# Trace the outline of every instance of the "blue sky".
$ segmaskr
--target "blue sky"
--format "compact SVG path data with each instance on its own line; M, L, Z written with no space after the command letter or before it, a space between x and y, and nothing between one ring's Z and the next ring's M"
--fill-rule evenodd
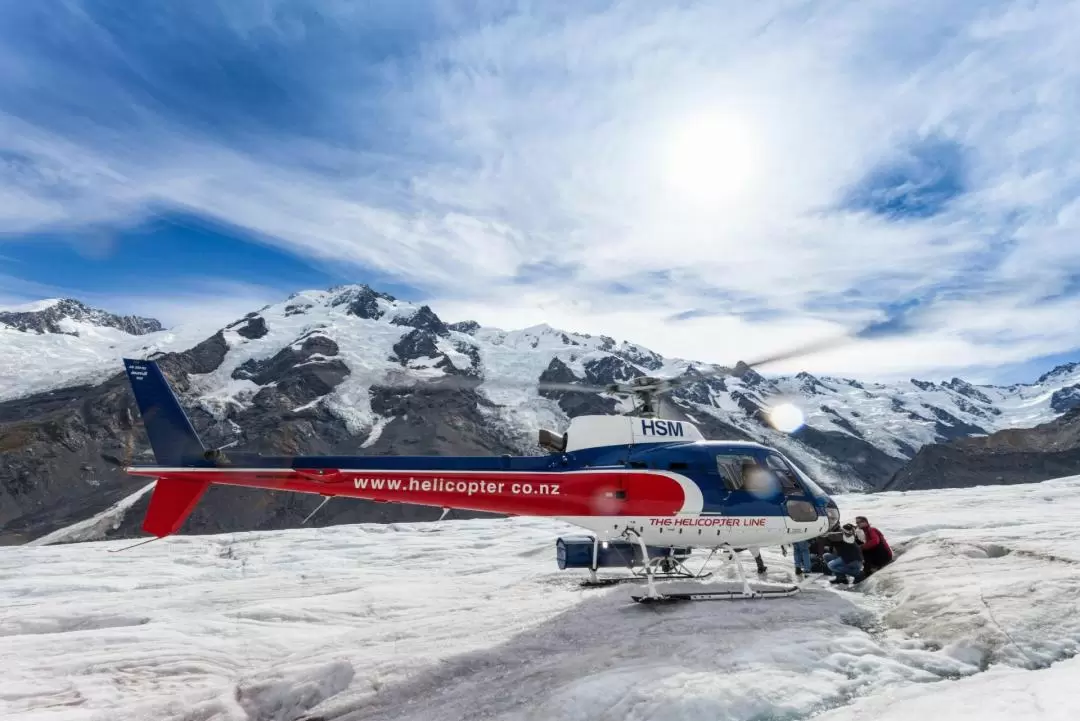
M6 3L0 10L0 304L68 294L117 311L153 314L168 322L219 323L300 289L358 281L431 306L449 320L471 318L508 328L539 323L630 339L669 355L729 363L869 326L861 341L775 368L871 378L967 376L1012 381L1035 376L1058 359L1080 357L1080 148L1073 120L1080 115L1080 61L1070 33L1080 22L1076 3L884 1L862 3L576 2L346 2L342 0L200 0L184 3L73 0L63 3Z

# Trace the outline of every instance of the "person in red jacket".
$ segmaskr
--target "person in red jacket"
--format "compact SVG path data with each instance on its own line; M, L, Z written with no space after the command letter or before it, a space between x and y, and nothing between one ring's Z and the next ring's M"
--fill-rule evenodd
M861 545L864 559L864 565L863 578L887 565L893 560L893 553L883 534L877 529L871 526L865 516L857 516L855 520L857 526L862 532L865 539Z

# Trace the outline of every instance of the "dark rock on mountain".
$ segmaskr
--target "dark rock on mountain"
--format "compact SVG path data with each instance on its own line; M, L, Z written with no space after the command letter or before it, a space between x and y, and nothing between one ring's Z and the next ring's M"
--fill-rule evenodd
M907 464L895 474L885 486L884 490L917 490L945 487L960 487L1037 482L1057 477L1080 474L1080 406L1050 422L1029 429L1008 429L980 437L965 438L923 446Z
M449 330L464 333L470 335L475 334L480 328L480 324L475 321L468 320L446 325Z
M705 405L711 405L712 397L711 392L726 392L726 384L723 378L718 376L707 377L696 380L689 380L700 375L695 369L691 369L681 377L688 379L683 384L672 391L672 397L677 399Z
M1080 362L1069 362L1057 366L1041 376L1036 380L1036 384L1041 384L1051 380L1068 374L1080 368Z
M339 351L337 343L333 339L314 331L306 337L298 348L295 344L284 348L272 357L262 361L251 359L239 365L232 373L232 379L250 380L260 386L275 382L297 366L310 360L316 355L330 357L338 355Z
M730 396L743 411L750 417L762 423L767 423L767 415L761 405L747 394L740 391L731 391Z
M543 397L556 400L560 408L571 418L583 415L598 414L613 414L618 404L615 399L603 397L594 393L547 389L542 387L538 393ZM564 362L554 357L538 380L542 383L576 384L582 382Z
M791 437L817 450L829 458L833 459L834 464L840 471L851 475L876 488L883 486L905 464L904 460L891 456L864 440L838 431L821 430L805 425L794 432Z
M479 349L474 345L458 341L454 341L455 350L467 356L470 360L470 366L465 369L459 369L468 374L477 376L481 373L482 367L482 359Z
M550 397L558 395L558 405L570 419L585 415L607 415L615 413L618 403L615 399L587 393L579 393L559 391L543 391L542 394Z
M126 378L121 372L114 377L98 386L80 386L0 403L0 543L16 543L26 541L102 510L139 487L139 479L131 479L119 467L127 458L140 459L139 451L145 444Z
M436 336L431 332L426 330L414 329L405 335L393 346L394 360L402 365L406 365L411 361L423 358L434 358L445 357L438 349Z
M186 391L188 382L187 376L191 374L203 375L216 370L223 362L228 350L228 346L222 331L219 332L185 352L164 354L153 358L159 365L167 377L176 376L180 378L175 382L180 384L179 391Z
M133 335L142 335L163 330L162 324L158 320L136 316L119 316L102 310L91 308L74 299L62 299L47 308L37 311L0 311L0 323L24 332L78 335L75 331L65 330L61 323L66 319L87 323L103 327L111 327Z
M961 411L975 415L988 420L992 420L992 416L1001 414L1001 410L993 406L986 408L974 404L964 398L954 398L954 402Z
M658 354L650 350L626 342L618 352L619 355L628 361L644 368L649 371L654 371L660 369L664 363L662 357Z
M1050 405L1053 410L1060 413L1064 413L1072 409L1080 406L1080 384L1078 384L1055 391L1051 396Z
M922 407L929 411L935 419L935 431L938 437L947 440L975 435L984 435L988 432L979 426L967 423L938 407L922 404Z
M959 378L955 377L949 381L945 382L944 386L960 394L985 404L992 404L991 399L984 393L976 388L971 384Z
M437 336L444 337L449 336L449 329L427 305L423 305L411 315L406 317L397 317L391 320L391 324L410 327L423 331L429 332Z
M805 372L800 372L795 376L799 381L799 388L805 393L809 395L821 395L828 390L817 378L810 374Z
M456 363L438 348L438 338L433 330L426 328L412 330L406 334L394 345L391 360L405 366L413 361L426 358L435 359L433 367L441 369L448 374L467 375L479 375L481 361L478 349L474 346L459 342L454 343L455 350L469 357L470 364Z
M250 313L242 319L227 326L227 329L235 329L238 334L250 340L254 340L264 337L269 332L265 321L258 313Z
M818 406L821 411L829 415L837 426L843 428L853 435L858 438L865 439L862 433L847 419L836 410L827 405Z
M617 356L607 356L603 358L588 361L583 364L585 372L585 380L587 384L604 386L616 383L625 382L644 375L639 369Z
M365 284L358 286L333 287L330 292L334 294L330 302L331 307L346 306L346 313L365 319L377 320L385 314L377 302L381 299L390 302L396 300L393 296L375 291Z
M921 390L926 391L938 389L935 383L927 381L921 381L913 378L909 380L911 383Z
M318 399L331 391L349 375L349 369L340 359L334 358L339 352L338 343L318 331L314 331L305 337L299 347L294 344L283 349L269 359L263 361L249 360L237 367L232 374L233 379L249 380L262 387L252 401L262 413L287 414Z
M773 383L759 374L744 362L739 360L733 370L735 376L741 379L748 388L757 389L768 387L773 385Z

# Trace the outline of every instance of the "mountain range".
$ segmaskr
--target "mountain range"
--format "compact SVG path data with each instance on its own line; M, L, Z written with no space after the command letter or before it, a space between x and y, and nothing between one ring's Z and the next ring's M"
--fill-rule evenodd
M66 298L0 310L0 543L23 543L95 514L142 488L121 470L128 462L153 462L121 365L122 357L155 358L172 381L205 443L270 453L471 454L536 453L539 428L562 431L574 415L628 411L630 402L597 393L537 390L538 381L597 385L648 375L689 379L666 399L663 413L695 422L709 439L753 439L781 449L830 490L869 491L1033 481L1080 471L1080 362L1061 365L1028 384L975 385L958 378L885 384L815 375L765 376L739 363L730 374L692 380L712 365L664 356L633 342L540 326L507 331L469 321L447 322L427 306L403 301L362 284L302 292L254 311L219 330L192 325L168 330L154 319L115 315ZM320 501L309 496L215 487L184 527L184 533L283 528L298 525ZM310 525L366 521L422 520L437 517L439 509L338 500L319 512ZM780 404L797 405L806 420L797 430L779 430L770 422L770 410ZM137 536L140 508L110 533Z

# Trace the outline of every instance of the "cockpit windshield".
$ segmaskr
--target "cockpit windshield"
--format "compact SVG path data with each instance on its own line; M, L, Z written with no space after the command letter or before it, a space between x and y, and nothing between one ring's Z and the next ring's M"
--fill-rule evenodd
M811 494L817 497L828 497L827 492L821 487L807 474L795 464L785 457L783 458L787 463L797 474L804 485Z

